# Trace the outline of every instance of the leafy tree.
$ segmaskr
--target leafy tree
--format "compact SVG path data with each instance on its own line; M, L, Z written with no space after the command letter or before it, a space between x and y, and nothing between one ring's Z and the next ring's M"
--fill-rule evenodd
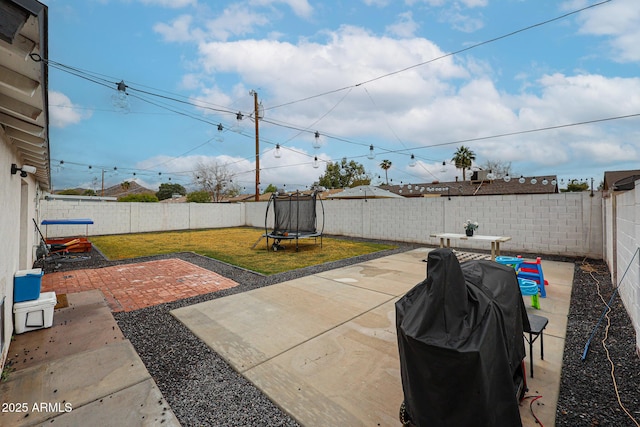
M130 185L131 185L129 181L125 181L120 184L120 185L122 189L126 192L130 187Z
M586 182L579 182L576 180L574 180L569 182L566 189L560 191L565 192L580 192L589 190L589 184Z
M187 193L186 189L182 185L175 183L162 183L159 187L159 191L155 193L159 200L163 200L171 198L175 194L186 195Z
M468 148L462 145L457 150L454 154L452 160L457 168L462 169L463 181L467 180L466 179L466 169L470 168L473 162L476 158L475 153Z
M96 192L92 189L85 189L82 194L82 195L87 196L96 196Z
M187 195L187 202L192 203L207 203L211 202L211 194L206 191L195 191L188 194Z
M151 193L141 193L139 194L131 194L123 196L118 198L118 202L157 202L159 201L155 194Z
M341 162L328 162L326 166L325 174L320 176L318 183L325 188L342 188L370 184L371 180L370 176L366 172L364 166L352 160L348 162L346 158L342 158Z
M277 191L277 187L273 184L269 184L264 191L263 194L272 193L276 192Z
M207 162L199 162L196 166L195 172L192 173L192 178L195 185L202 191L208 192L213 198L213 202L218 202L225 196L233 194L239 194L239 186L232 184L232 174L225 165L221 165L214 161Z
M391 167L392 166L392 162L389 160L383 160L380 164L379 166L385 171L385 175L386 185L390 184L389 183L388 178L388 171Z

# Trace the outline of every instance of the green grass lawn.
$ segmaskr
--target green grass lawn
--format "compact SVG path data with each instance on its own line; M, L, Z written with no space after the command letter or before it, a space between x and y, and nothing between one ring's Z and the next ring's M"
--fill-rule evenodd
M107 257L112 260L132 258L189 251L247 269L268 275L385 250L397 247L393 245L360 242L331 238L323 238L322 248L319 239L299 239L299 251L295 251L295 241L281 241L286 250L274 251L266 247L266 239L263 239L252 249L265 230L245 227L219 229L99 236L91 237L91 242Z

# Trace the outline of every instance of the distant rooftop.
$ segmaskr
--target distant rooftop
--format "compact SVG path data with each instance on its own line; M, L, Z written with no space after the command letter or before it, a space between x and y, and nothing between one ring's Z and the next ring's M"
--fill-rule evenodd
M446 182L434 181L430 183L412 183L397 185L382 185L379 187L389 191L407 197L456 196L491 195L528 194L548 194L559 193L556 175L546 175L548 176L524 177L513 177L507 181L501 178L492 180L486 179L472 179L468 181L450 181Z

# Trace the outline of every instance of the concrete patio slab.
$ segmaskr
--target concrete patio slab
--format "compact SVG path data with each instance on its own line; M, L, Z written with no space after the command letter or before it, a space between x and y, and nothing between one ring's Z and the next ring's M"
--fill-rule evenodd
M543 334L544 350L544 360L541 359L540 348L540 340L535 341L533 347L534 375L533 379L527 372L527 384L529 390L528 395L534 396L543 395L533 405L536 416L541 420L543 425L555 425L556 406L560 389L560 375L563 361L567 322L574 272L574 264L542 260L542 266L545 277L549 284L546 288L547 298L540 298L540 310L527 306L528 313L547 317L549 322ZM521 411L524 427L538 427L527 405L522 406L526 411ZM529 370L529 359L531 355L527 354L527 371ZM528 298L524 298L527 303Z
M429 250L416 250L347 267L176 310L172 313L215 351L220 354L279 405L304 425L363 425L398 426L398 407L403 400L395 324L395 300L426 277L426 265L423 260ZM543 396L533 404L535 413L543 425L553 425L559 388L564 340L573 272L573 263L550 263L543 266L548 281L547 298L541 300L542 309L531 311L551 319L544 336L545 358L540 360L540 341L534 344L534 379L527 375L528 395ZM529 408L528 398L521 405L521 418L525 427L538 425ZM530 355L525 360L528 369Z
M403 397L395 330L395 299L386 303L348 322L328 331L320 337L310 340L244 372L244 375L287 412L293 415L303 425L359 426L399 425L397 413Z
M54 426L74 427L86 425L101 426L163 426L172 427L180 425L170 409L169 405L164 399L160 391L153 380L148 379L123 390L116 392L61 415L55 418Z
M12 373L8 381L0 384L0 395L11 396L12 402L28 402L27 413L17 412L2 413L0 419L2 425L28 425L38 423L74 410L144 381L151 379L144 365L130 343L126 340L106 346L42 363ZM121 411L140 412L140 402L130 399L127 406L110 406L114 413ZM91 418L82 420L84 425L102 425L92 422ZM163 414L162 408L158 408L157 415Z
M391 299L389 295L341 283L317 276L308 276L303 278L178 309L171 312L176 318L189 327L194 334L211 346L240 372L244 371L360 315Z
M135 425L180 425L130 342L124 338L113 317L101 292L94 290L68 294L69 307L54 310L53 327L16 335L10 346L8 362L8 378L0 384L0 396L8 397L3 402L21 403L20 407L14 407L0 413L0 425L15 426L27 426L45 424L77 426L81 425L112 426Z
M110 343L124 340L124 337L104 299L102 293L98 290L68 294L68 307L55 310L52 327L33 331L14 336L7 361L13 369L17 370L26 368L40 363L71 355L80 352L99 348Z
M349 285L387 294L391 296L403 295L414 286L424 280L426 276L426 263L422 263L423 270L418 272L414 265L408 266L405 260L399 260L395 259L384 263L366 262L352 266L329 271L317 274L318 276ZM417 263L414 259L413 264Z

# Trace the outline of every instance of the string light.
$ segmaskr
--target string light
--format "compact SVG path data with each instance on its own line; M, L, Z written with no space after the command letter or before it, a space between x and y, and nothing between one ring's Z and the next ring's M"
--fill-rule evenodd
M317 150L318 149L321 147L320 134L318 131L315 131L313 143L312 141L312 147Z
M369 152L367 157L372 160L373 159L375 158L375 154L374 147L373 145L370 145Z
M115 108L119 111L125 113L129 113L131 109L130 104L128 99L128 95L126 91L127 87L123 80L116 84L117 90L112 96L112 103Z

